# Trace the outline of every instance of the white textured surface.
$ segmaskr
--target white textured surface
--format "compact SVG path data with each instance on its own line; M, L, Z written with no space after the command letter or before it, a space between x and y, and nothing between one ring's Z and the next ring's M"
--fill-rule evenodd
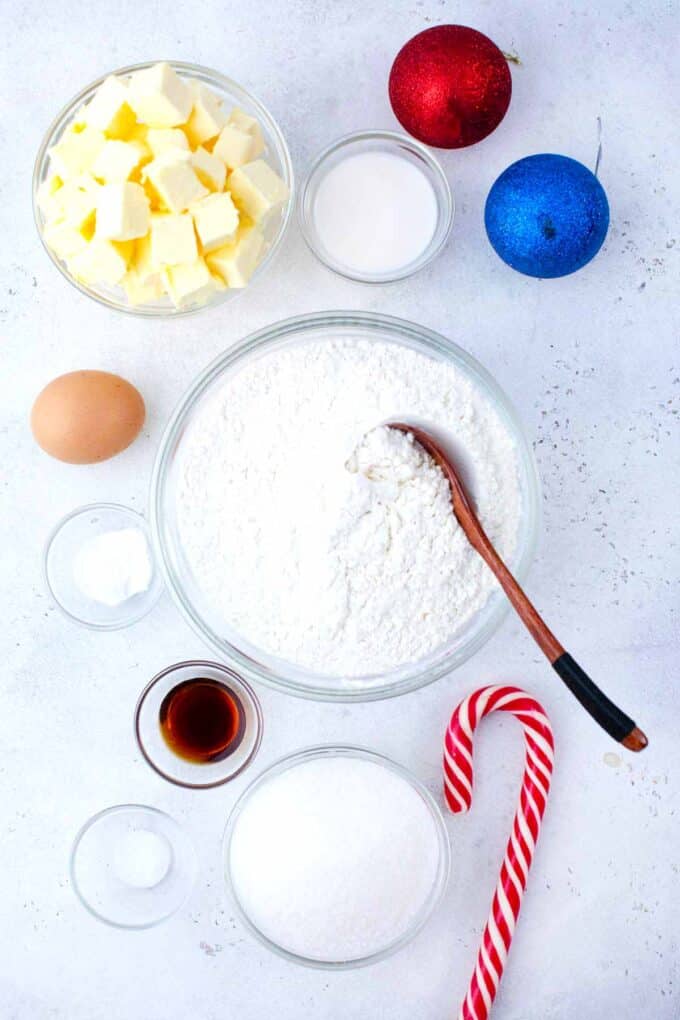
M94 7L3 2L2 133L8 145L2 183L2 573L4 620L0 759L1 837L0 1013L8 1020L166 1020L234 1018L432 1020L453 1015L465 988L505 842L521 770L520 736L512 720L489 720L478 735L476 799L469 817L449 820L455 877L437 918L406 951L371 969L333 975L292 967L256 945L233 919L220 880L219 847L225 816L248 776L223 789L195 794L166 785L140 760L131 735L135 696L151 674L171 661L206 652L167 600L132 631L98 635L71 627L46 598L40 572L41 542L58 517L82 502L111 499L144 508L148 476L164 421L196 371L237 337L287 315L332 307L371 308L420 320L466 345L503 382L534 438L545 490L545 535L529 588L572 652L648 729L652 745L642 757L619 754L561 688L517 623L509 619L491 643L459 672L429 689L394 702L334 708L263 693L266 733L257 768L305 743L352 739L397 757L438 791L441 740L450 709L473 686L486 681L519 681L544 700L557 730L557 773L529 890L494 1015L500 1020L557 1020L568 1016L673 1019L680 1013L677 944L678 860L677 617L678 393L678 234L676 9L668 2L442 4L427 0L407 4L326 2L166 5L126 1ZM444 19L473 24L521 56L510 111L498 131L479 146L442 157L459 206L452 241L431 269L403 284L371 290L331 276L309 255L294 228L268 281L222 309L170 324L137 322L99 308L67 286L41 250L30 217L31 160L57 107L105 69L148 58L175 57L213 65L253 88L281 121L299 174L318 148L352 128L395 125L386 98L387 71L397 50L414 32ZM152 803L174 814L195 834L203 872L190 903L172 923L137 935L107 929L85 914L68 887L67 860L72 836L87 816L107 805L128 800ZM514 159L546 148L594 163L597 116L604 124L603 182L611 200L612 226L605 248L587 269L566 280L536 282L509 271L490 251L481 226L484 195L499 172ZM33 396L54 375L83 366L123 372L144 392L150 410L144 434L129 451L106 465L75 469L46 459L30 440L26 419Z

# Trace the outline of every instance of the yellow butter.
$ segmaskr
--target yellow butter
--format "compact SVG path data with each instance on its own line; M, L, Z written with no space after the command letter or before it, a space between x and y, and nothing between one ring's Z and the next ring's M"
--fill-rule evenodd
M114 243L96 238L83 249L67 260L69 270L75 278L90 284L101 282L116 285L123 279L127 270L127 260Z
M264 140L260 126L256 119L238 108L234 108L231 113L228 122L241 131L251 136L252 140L251 159L255 159L263 153L265 148Z
M168 267L163 271L163 275L168 293L177 307L184 307L194 304L206 303L216 290L216 284L204 260L200 258L190 264L180 265Z
M77 110L72 122L50 151L50 175L38 188L37 203L45 222L43 234L46 243L78 279L88 283L121 284L131 305L153 302L167 292L179 308L207 301L220 288L245 286L266 249L263 233L255 224L289 197L285 184L259 157L266 147L258 120L236 107L228 115L219 96L200 81L187 81L163 62L123 78L108 76L88 103Z
M181 128L149 128L146 137L146 142L154 158L165 152L176 149L183 150L189 150L189 143L186 135Z
M185 123L191 114L193 100L190 88L167 63L159 63L149 68L134 73L131 77L129 88L129 102L138 120L152 128L162 128L175 127Z
M185 129L191 145L195 148L216 137L227 122L227 117L219 97L200 82L191 82L191 88L193 99L193 108Z
M202 184L207 188L213 191L223 191L226 181L226 165L218 156L199 146L190 156L191 165Z
M198 257L198 250L192 217L189 213L178 214L168 213L151 214L150 232L150 264L156 271L166 266L195 262Z
M102 186L98 194L97 205L96 235L99 240L127 241L144 236L149 231L150 215L149 201L141 185L133 182L124 182L117 184L109 184Z
M62 260L67 259L85 249L88 243L82 232L77 227L67 221L63 220L53 223L47 223L43 231L43 238L50 249Z
M188 209L191 204L206 196L209 191L201 183L190 162L190 154L173 150L160 155L143 168L143 178L149 181L161 200L170 211L180 213Z
M206 256L206 261L211 271L221 277L229 288L241 288L247 285L263 254L265 242L264 237L259 227L253 224L239 226L235 241L212 252Z
M109 76L105 80L80 115L80 120L85 124L106 134L109 138L118 139L124 139L129 135L135 124L135 115L128 102L129 95L127 86L118 78L114 76Z
M160 274L156 274L146 279L142 279L134 268L128 270L122 282L123 287L130 304L136 306L157 301L164 295L165 291Z
M204 253L217 249L234 240L239 223L239 214L230 195L226 193L217 193L210 195L191 206L190 210L201 246Z
M135 240L130 265L130 269L135 271L136 275L142 283L148 282L157 272L151 261L151 241L150 232L142 237Z
M58 207L55 195L63 186L63 181L56 173L43 180L37 191L37 203L39 208L45 217L49 219L55 212Z
M262 221L269 212L285 203L289 196L289 191L285 183L264 160L259 159L236 168L229 177L228 188L237 205L256 223Z
M68 129L61 137L58 143L49 150L52 170L64 181L88 171L91 167L105 143L106 138L103 132L90 127L86 127L79 131Z
M104 183L117 183L127 180L135 169L141 162L143 151L138 143L111 139L107 140L91 166L91 175Z
M254 158L254 148L252 135L232 124L227 124L222 130L213 147L213 153L221 159L226 165L231 170L249 162Z
M84 242L91 240L94 233L98 191L99 187L93 179L82 178L83 188L80 178L74 178L53 192L48 210L48 217L44 232L45 241L62 259L79 250L82 246L75 235L79 234Z

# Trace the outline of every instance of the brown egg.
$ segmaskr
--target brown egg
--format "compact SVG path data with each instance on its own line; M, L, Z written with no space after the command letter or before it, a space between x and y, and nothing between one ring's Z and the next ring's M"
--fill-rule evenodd
M62 461L75 464L88 464L106 460L121 452L130 445L139 433L145 420L145 404L138 390L124 379L114 374L95 370L83 370L65 374L51 381L36 398L31 414L31 428L36 441L45 452Z

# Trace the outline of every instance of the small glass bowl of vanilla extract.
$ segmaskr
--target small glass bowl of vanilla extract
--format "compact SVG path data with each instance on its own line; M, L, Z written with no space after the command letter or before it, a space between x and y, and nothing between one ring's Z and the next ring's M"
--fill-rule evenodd
M189 788L211 788L227 782L239 774L252 762L260 746L262 735L262 714L258 698L248 683L234 671L214 662L195 660L172 665L158 673L142 691L135 710L135 733L139 747L148 764L167 781Z

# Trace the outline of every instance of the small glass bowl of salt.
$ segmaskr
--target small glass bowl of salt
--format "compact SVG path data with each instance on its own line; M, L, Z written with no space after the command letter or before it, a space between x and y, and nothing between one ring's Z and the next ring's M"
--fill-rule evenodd
M349 279L365 283L389 283L404 279L425 267L440 253L448 238L453 221L454 203L447 179L440 164L425 146L397 132L382 130L367 130L349 134L330 145L317 156L301 189L298 211L303 236L313 253L331 270Z
M113 630L129 626L144 617L157 602L163 590L162 578L155 564L146 522L139 514L129 508L115 504L100 503L78 508L62 519L50 535L45 548L43 565L47 587L57 605L65 615L78 624L95 630Z
M197 860L194 847L189 837L173 818L153 807L130 804L111 807L96 814L85 823L76 836L71 854L70 871L73 888L84 907L99 920L115 927L130 929L150 928L174 915L186 901L194 885L197 872Z

